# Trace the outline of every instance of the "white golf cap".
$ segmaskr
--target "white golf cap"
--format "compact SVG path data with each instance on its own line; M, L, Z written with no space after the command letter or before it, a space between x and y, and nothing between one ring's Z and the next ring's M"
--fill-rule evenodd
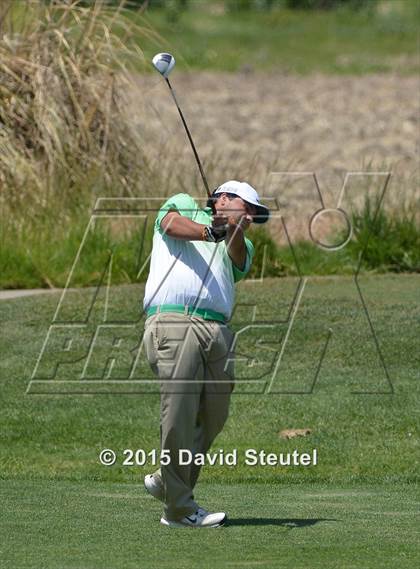
M245 182L241 182L234 180L230 180L221 185L213 192L213 196L223 193L235 194L246 202L255 206L257 211L253 221L260 224L267 222L270 214L268 208L262 204L260 202L259 196L256 190L249 184Z

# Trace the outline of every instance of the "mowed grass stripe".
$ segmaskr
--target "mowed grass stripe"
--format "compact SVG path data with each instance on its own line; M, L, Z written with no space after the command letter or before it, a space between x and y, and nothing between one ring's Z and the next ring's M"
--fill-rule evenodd
M228 526L215 530L172 530L160 526L161 505L146 494L141 485L92 482L62 482L8 481L1 485L2 504L1 529L7 540L0 545L4 566L29 569L41 567L75 569L160 567L179 569L198 565L203 568L230 567L341 568L393 568L403 562L407 568L417 567L419 530L418 495L413 485L384 485L348 487L331 484L307 484L300 487L277 484L228 485L221 483L199 483L197 493L201 502L213 508L224 507L230 514Z

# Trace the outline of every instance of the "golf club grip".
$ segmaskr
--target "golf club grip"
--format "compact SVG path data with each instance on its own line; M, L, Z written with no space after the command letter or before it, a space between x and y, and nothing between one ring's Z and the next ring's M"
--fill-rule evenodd
M180 107L176 98L175 93L167 77L165 79L167 83L177 108L186 132L198 166L207 194L208 198L212 198L208 183L204 173L201 162L195 147L193 140L186 122ZM214 215L216 214L215 206L213 200L211 203L211 208Z

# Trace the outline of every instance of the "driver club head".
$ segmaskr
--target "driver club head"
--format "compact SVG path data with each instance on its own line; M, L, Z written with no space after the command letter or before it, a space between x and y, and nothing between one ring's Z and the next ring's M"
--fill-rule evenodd
M154 66L161 75L166 78L170 75L169 74L175 65L175 58L171 54L167 53L157 53L153 58L152 62Z

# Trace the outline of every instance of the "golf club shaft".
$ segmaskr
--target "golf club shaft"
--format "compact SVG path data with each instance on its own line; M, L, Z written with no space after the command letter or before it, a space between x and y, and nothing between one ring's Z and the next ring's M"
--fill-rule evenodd
M176 105L183 124L186 132L194 154L208 197L211 198L211 194L206 177L204 173L200 159L197 152L192 138L186 122L180 107L176 98L175 93L167 77L164 77L167 83L174 101ZM215 206L213 201L211 201L211 208L214 215L216 214Z

